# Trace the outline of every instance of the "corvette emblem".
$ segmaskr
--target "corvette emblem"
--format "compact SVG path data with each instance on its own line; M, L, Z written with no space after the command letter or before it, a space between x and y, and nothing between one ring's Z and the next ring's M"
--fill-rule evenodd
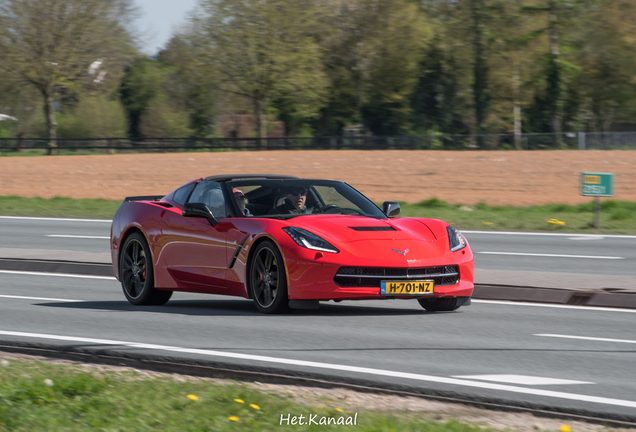
M402 251L392 248L392 250L401 254L405 256L409 251L409 249L408 248L403 251Z

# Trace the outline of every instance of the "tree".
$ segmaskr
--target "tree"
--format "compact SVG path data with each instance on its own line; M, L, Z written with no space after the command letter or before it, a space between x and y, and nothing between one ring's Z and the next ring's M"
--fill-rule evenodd
M427 50L425 56L420 63L420 75L414 92L411 98L412 113L414 130L419 133L440 132L446 134L458 134L465 133L464 126L462 121L463 103L458 94L461 90L457 71L458 65L452 53L447 53L440 38L438 36Z
M162 76L159 65L155 61L144 58L138 58L126 67L123 79L120 88L120 97L123 105L127 113L129 129L128 134L131 139L142 138L141 127L142 116L146 113L152 101L160 91Z
M279 94L294 95L296 109L308 116L316 115L320 107L326 82L321 62L322 50L309 30L315 26L315 10L310 1L269 0L200 0L198 9L193 16L193 41L204 64L209 65L215 73L216 87L224 91L242 96L251 102L257 119L259 137L266 137L267 126L265 114L267 104Z
M18 80L31 86L39 92L42 98L50 145L55 146L57 124L54 105L55 88L61 86L71 86L87 75L89 65L98 60L105 62L116 56L115 52L121 45L120 41L127 35L123 28L133 11L128 0L0 0L0 67L14 75Z
M164 86L169 98L173 101L175 106L184 106L189 118L189 124L192 138L206 138L213 134L214 124L213 120L218 100L218 93L214 88L213 73L210 73L209 68L201 65L191 41L186 36L177 34L169 42L166 48L159 53L158 60L170 69L167 75Z
M358 119L375 134L405 133L410 119L410 95L417 80L417 67L424 47L432 33L425 15L412 0L399 0L372 1L366 0L334 0L323 20L329 31L323 38L323 43L327 48L325 63L332 77L351 88L346 90L339 89L341 93L354 95Z

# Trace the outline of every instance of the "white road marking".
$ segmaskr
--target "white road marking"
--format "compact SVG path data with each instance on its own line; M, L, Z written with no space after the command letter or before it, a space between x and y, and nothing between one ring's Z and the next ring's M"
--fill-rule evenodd
M109 280L116 280L114 276L106 276L84 275L77 274L55 273L38 272L22 271L4 270L0 270L0 273L11 274L27 275L48 276L64 277L79 278L98 279Z
M595 384L592 382L578 381L562 379L557 379L544 377L540 377L520 375L498 374L492 374L490 375L479 375L457 376L452 376L455 378L481 380L513 384L530 385L562 385L585 384Z
M526 394L562 399L625 407L636 408L636 401L625 400L595 396L553 391L528 388L492 383L471 381L459 379L385 370L363 367L299 360L230 352L170 346L122 341L44 334L9 331L0 331L0 335L11 336L23 338L32 338L85 343L101 345L127 347L137 349L141 349L184 353L278 364L298 366L309 368L333 370L363 374L437 383Z
M574 258L595 259L602 259L619 260L626 259L623 257L601 256L592 256L572 255L550 254L526 253L504 252L475 252L480 254L501 255L525 256L548 257Z
M32 297L22 296L4 295L0 295L0 298L21 299L32 300L57 301L62 302L83 302L83 300L64 299L54 298Z
M471 303L498 304L502 305L519 306L541 307L550 308L573 309L575 310L596 311L628 313L636 313L636 310L632 309L611 308L605 307L582 306L540 303L520 302L507 301L491 300L471 299Z
M112 220L94 219L86 219L64 218L40 217L32 217L10 216L0 216L0 219L7 219L30 220L40 220L57 221L80 222L97 222L112 223Z
M108 239L111 237L105 236L90 236L70 235L46 235L46 237L65 238L71 238L92 239Z
M601 235L590 235L586 236L582 236L572 237L568 237L568 240L577 240L577 241L581 240L585 241L594 240L601 240L605 238L605 236Z
M459 230L464 234L475 234L498 235L514 235L537 236L549 236L564 237L562 236L571 237L598 237L598 234L588 234L566 233L552 233L530 232L489 231ZM636 235L603 235L603 237L608 238L621 238L636 239Z
M631 344L636 344L636 340L627 340L621 339L603 338L593 337L575 336L569 335L547 334L534 334L534 336L544 337L563 338L571 339L586 340L604 342L626 343Z

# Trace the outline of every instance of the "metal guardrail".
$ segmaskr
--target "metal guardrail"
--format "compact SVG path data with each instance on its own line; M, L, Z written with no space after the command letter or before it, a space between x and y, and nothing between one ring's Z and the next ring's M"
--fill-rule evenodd
M121 138L73 139L56 139L51 146L49 139L33 138L0 138L0 155L25 152L48 154L80 152L121 153L194 151L243 151L266 150L319 150L332 149L355 150L419 150L434 149L443 150L481 149L490 150L515 149L515 134L487 134L485 135L435 135L336 137L314 137L222 138L197 139L179 138L160 138L137 140ZM520 134L518 142L522 149L532 150L551 149L636 149L636 132L580 133L557 134Z

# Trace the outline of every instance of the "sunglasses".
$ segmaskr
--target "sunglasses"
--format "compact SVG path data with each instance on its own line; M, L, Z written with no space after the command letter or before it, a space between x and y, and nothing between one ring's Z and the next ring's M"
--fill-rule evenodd
M289 192L289 195L298 196L306 195L308 191L305 189L299 191L298 190Z

